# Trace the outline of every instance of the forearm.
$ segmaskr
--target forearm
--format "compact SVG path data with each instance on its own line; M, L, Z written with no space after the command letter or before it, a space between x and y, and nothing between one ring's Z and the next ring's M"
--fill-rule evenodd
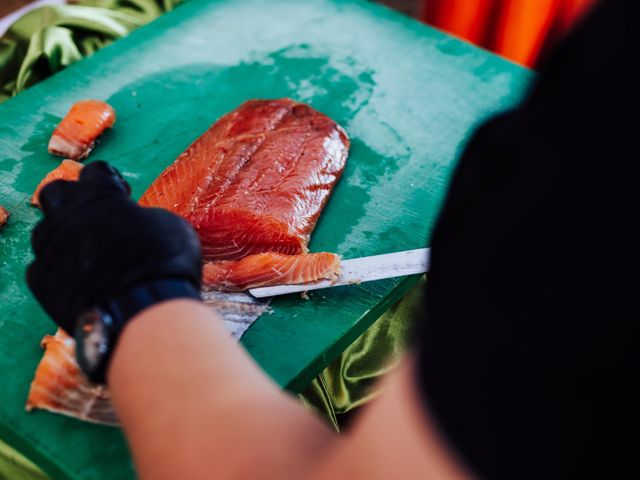
M140 475L144 478L236 478L253 477L259 470L261 478L294 478L304 465L308 466L337 440L328 428L270 381L247 354L230 336L211 309L195 301L177 300L160 304L143 312L128 325L122 334L109 371L109 384L115 406L126 433Z

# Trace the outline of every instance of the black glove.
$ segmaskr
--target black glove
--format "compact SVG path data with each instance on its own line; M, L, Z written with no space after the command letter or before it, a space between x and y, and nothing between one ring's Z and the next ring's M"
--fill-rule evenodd
M198 237L186 221L165 210L141 207L129 198L130 188L117 171L106 163L98 160L82 169L79 182L55 181L41 191L40 198L44 218L35 228L32 235L32 244L36 259L27 269L27 283L40 303L53 320L69 334L73 335L76 321L81 313L134 287L151 281L169 279L185 279L199 292L201 281L201 255Z

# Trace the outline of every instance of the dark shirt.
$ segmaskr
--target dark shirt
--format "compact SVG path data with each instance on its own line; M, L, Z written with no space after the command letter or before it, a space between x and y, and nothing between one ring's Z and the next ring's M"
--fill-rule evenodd
M460 160L432 239L432 265L427 284L426 322L419 332L419 380L426 402L447 440L474 472L484 478L629 478L640 446L636 411L640 408L637 390L640 311L640 188L639 121L640 1L608 0L597 7L547 61L526 99L518 108L494 118L476 132Z

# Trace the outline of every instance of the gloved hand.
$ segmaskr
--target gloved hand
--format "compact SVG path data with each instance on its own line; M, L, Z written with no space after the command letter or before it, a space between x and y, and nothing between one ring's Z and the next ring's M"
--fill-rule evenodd
M201 281L201 255L198 237L186 221L165 210L141 207L129 198L130 187L116 170L105 162L99 161L88 165L82 171L78 182L56 181L46 186L41 192L40 197L44 218L34 229L31 240L36 259L27 269L27 283L42 306L58 325L72 336L78 316L86 310L145 282L167 279L186 279L199 292Z

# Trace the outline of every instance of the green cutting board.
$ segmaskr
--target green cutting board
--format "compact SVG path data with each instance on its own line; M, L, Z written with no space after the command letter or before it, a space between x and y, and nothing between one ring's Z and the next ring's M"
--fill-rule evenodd
M132 478L133 468L119 429L92 425L45 412L24 413L24 405L30 382L41 355L39 340L55 328L32 298L24 282L25 267L31 259L29 233L41 214L27 203L39 180L60 161L45 151L52 130L74 101L85 98L104 98L117 109L118 120L114 129L106 134L90 158L111 161L128 179L138 197L159 173L218 117L250 98L291 97L308 103L343 124L353 142L345 173L322 216L313 237L310 249L333 251L347 258L421 247L426 244L457 155L473 126L484 118L515 103L531 75L527 71L493 55L367 1L191 0L170 14L0 106L0 202L13 214L0 237L0 436L56 478ZM270 376L283 387L297 393L303 387L416 281L407 277L311 293L308 301L295 296L273 300L273 314L260 317L241 342Z

